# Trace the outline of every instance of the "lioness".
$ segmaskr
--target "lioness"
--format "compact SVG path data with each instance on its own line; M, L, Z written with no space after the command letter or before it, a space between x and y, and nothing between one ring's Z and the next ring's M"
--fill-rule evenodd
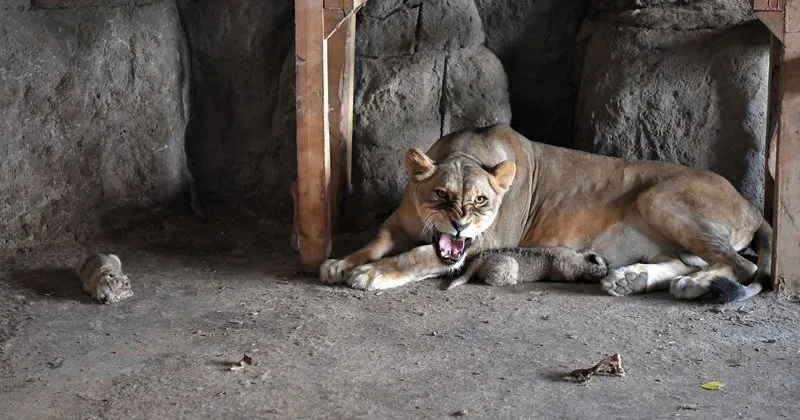
M693 299L710 294L722 301L742 300L758 293L771 271L771 228L755 207L746 201L726 179L708 171L661 162L633 162L532 142L504 124L458 131L438 139L426 153L412 147L404 156L409 180L400 206L384 223L375 238L361 249L340 260L326 260L320 268L321 281L329 283L345 282L352 287L370 290L389 288L458 271L468 257L484 249L520 246L563 246L575 249L591 249L604 257L610 272L601 282L603 291L614 296L668 289L676 298ZM754 241L758 254L758 267L737 253Z

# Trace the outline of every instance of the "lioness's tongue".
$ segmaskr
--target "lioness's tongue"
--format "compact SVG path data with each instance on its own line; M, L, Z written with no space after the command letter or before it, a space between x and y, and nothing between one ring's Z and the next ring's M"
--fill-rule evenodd
M459 259L465 247L465 238L457 238L441 232L438 243L439 249L442 257L455 259Z

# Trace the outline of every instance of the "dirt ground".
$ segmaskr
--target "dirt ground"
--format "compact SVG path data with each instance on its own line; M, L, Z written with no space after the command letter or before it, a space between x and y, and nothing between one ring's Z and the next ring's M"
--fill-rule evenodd
M797 376L800 369L800 304L765 293L748 302L724 306L673 301L666 293L616 299L601 294L599 286L543 283L497 289L473 283L451 291L442 291L442 281L433 280L379 293L324 286L296 272L297 258L288 247L288 228L271 225L221 227L212 223L182 227L166 222L153 229L127 233L120 239L86 246L64 245L5 257L0 288L0 414L13 419L130 418L487 418L800 418ZM73 268L88 251L116 252L132 280L135 296L119 304L97 305L83 294ZM572 369L590 367L606 354L621 353L626 377L599 376L582 385L561 379ZM229 368L246 353L258 363L235 371ZM344 239L336 248L342 251L365 240L366 234ZM700 385L715 379L726 385L719 391L701 389Z

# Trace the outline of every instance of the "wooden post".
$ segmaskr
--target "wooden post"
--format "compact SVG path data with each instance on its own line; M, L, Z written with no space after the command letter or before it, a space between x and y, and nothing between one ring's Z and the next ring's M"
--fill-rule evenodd
M355 15L348 16L339 9L326 9L326 32L329 32L329 26L336 25L330 29L330 35L327 41L328 60L329 114L330 128L329 126L331 162L331 183L329 189L330 202L332 207L331 214L334 226L338 225L341 220L340 215L344 207L344 202L351 189L353 102L353 89L355 46ZM340 24L342 18L347 20Z
M294 217L291 243L298 248L302 265L306 271L316 271L320 263L330 256L332 228L343 207L345 196L350 192L352 160L353 92L355 48L355 14L366 0L295 0L296 93L297 109L297 179L291 188L294 202Z
M776 38L783 43L782 48L772 50L773 60L780 59L780 80L777 111L778 117L776 143L770 145L775 152L773 218L774 235L773 272L775 289L781 296L800 294L800 0L754 0L753 5L757 15L767 26Z
M296 0L295 5L296 91L297 113L297 200L296 221L300 258L304 269L309 271L316 270L319 264L331 254L331 223L329 198L330 170L330 154L328 126L328 111L326 45L324 30L324 12L322 0Z
M770 136L770 128L768 123L768 141L769 151L767 168L774 176L772 203L765 203L765 211L772 207L774 235L773 266L774 287L780 296L800 295L800 0L751 0L755 14L773 34L770 62L770 76L774 75L773 63L779 63L779 85L776 93L770 88L770 112L776 101L775 116L778 120L775 136ZM765 198L771 193L768 173Z
M774 187L777 139L778 134L779 112L780 66L780 62L783 48L782 41L773 35L770 38L770 50L768 80L768 91L767 118L765 142L765 154L764 177L765 182L763 202L763 213L766 220L771 224L773 223L774 203Z
M789 32L799 30L800 16L800 0L788 0L786 14L786 31L784 35L784 45L781 63L779 123L776 150L775 198L773 219L774 227L774 261L773 265L775 290L782 295L800 294L800 32Z

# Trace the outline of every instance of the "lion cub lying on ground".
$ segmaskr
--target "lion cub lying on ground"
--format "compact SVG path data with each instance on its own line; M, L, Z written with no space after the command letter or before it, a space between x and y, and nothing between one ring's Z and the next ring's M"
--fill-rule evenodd
M598 282L607 275L608 271L606 264L602 258L593 252L582 252L563 247L553 247L549 248L510 248L486 250L482 252L470 262L468 267L462 275L452 281L448 287L449 290L467 282L475 275L489 285L497 286L512 285L521 282L534 282L545 280L560 282L570 282L579 280Z
M345 282L352 287L371 290L396 287L414 281L460 272L466 260L485 250L518 247L566 247L574 249L590 249L602 256L610 271L601 282L604 292L616 296L667 289L677 298L692 299L710 295L722 301L741 300L755 295L771 275L772 230L757 208L746 201L726 179L709 171L661 162L633 162L532 142L504 124L491 127L461 130L440 138L426 152L412 148L404 156L409 180L400 206L384 223L374 239L364 247L341 260L327 260L320 268L320 280L329 283ZM758 252L758 266L738 253L751 246Z
M90 256L75 270L82 281L83 290L99 303L115 303L131 297L133 294L129 278L122 270L121 265L121 261L116 255L112 254L107 255L98 253Z

